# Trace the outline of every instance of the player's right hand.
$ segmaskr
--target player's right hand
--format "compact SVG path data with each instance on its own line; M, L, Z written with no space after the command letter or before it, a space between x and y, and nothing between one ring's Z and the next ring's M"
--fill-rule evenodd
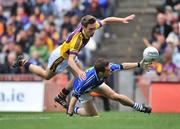
M149 71L151 68L151 66L152 62L145 61L144 59L140 61L140 67L144 69L145 71Z
M85 80L86 78L86 73L84 71L80 71L78 74L78 75L81 80Z

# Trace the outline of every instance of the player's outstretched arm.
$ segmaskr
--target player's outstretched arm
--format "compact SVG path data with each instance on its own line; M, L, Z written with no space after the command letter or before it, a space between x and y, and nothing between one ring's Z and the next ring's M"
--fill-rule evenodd
M145 61L144 58L142 61L141 59L140 66L140 67L144 69L145 71L149 71L152 67L152 62Z
M132 15L130 15L124 18L114 17L108 17L102 20L102 23L105 24L118 23L130 23L128 22L132 20L136 17L135 16L133 13Z
M70 101L69 107L67 113L70 117L71 116L73 115L74 107L77 101L77 98L73 96L72 97Z
M133 69L139 67L144 68L142 69L149 70L151 67L151 62L146 62L144 59L139 62L133 63L123 63L121 64L124 70Z
M121 64L123 69L125 70L132 69L139 67L140 67L140 62L135 62L137 63L123 63Z

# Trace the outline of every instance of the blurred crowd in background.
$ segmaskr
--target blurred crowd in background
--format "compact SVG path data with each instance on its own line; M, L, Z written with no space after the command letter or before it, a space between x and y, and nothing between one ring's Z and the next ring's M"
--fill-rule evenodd
M62 44L67 37L76 27L79 23L81 17L87 14L92 15L99 19L105 18L113 12L113 0L110 2L107 0L8 0L7 3L12 3L11 7L6 7L0 2L0 73L7 74L12 74L27 73L29 72L22 69L12 69L12 65L14 61L18 55L23 54L27 58L34 64L44 67L46 67L49 55L58 45ZM91 61L92 53L97 49L98 45L103 30L100 30L97 35L90 40L91 43L80 52L79 58L83 61L85 65L91 65Z
M24 69L12 69L12 64L18 55L22 54L28 58L34 64L44 67L46 67L49 55L58 45L62 44L67 37L76 27L79 23L81 17L87 14L95 16L98 19L102 19L109 16L113 15L114 9L116 4L115 0L7 0L7 3L12 3L12 5L7 7L0 3L0 73L7 74L11 74L28 73L28 71L24 71ZM158 62L154 63L154 69L149 72L144 74L144 76L152 77L153 80L168 81L177 81L180 76L180 22L179 24L180 18L180 0L164 0L164 4L158 8L157 6L156 23L152 30L152 34L150 39L144 38L143 41L146 46L154 46L159 50L160 54L160 58ZM93 55L98 48L100 44L101 36L108 36L108 28L103 28L97 31L93 38L91 38L90 42L81 52L79 56L80 59L86 67L92 65Z
M160 58L159 61L153 64L154 68L154 69L149 72L145 72L144 76L151 77L155 81L176 81L180 80L180 28L180 0L165 0L163 5L159 7L157 7L156 22L155 20L156 23L152 29L152 34L150 39L144 38L143 41L146 46L151 46L151 45L157 48L160 54Z

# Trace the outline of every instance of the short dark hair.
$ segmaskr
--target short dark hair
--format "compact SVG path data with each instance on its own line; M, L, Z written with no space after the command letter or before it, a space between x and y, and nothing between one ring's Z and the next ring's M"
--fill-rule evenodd
M95 63L94 67L97 73L101 72L105 72L105 66L106 68L109 64L109 61L105 60L107 59L102 58L98 58Z
M90 15L85 15L87 16L82 17L81 21L81 25L85 26L86 27L89 25L87 24L92 24L96 22L96 18L95 17Z

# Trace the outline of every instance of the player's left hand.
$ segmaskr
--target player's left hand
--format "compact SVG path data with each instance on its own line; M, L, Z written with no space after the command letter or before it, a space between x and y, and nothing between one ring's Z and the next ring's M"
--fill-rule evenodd
M69 117L73 116L73 113L71 113L67 112L68 116L71 116Z
M74 108L69 108L69 105L66 112L67 115L71 117L72 115L73 117L73 109L72 111L70 110Z
M152 62L145 61L144 59L140 61L140 67L144 69L145 71L149 71L151 68Z
M73 111L71 112L70 110L69 112L69 108L66 113L67 115L71 117L72 116L73 116Z
M130 15L122 19L122 23L129 23L129 21L133 20L135 18L135 14L131 14L133 15Z

